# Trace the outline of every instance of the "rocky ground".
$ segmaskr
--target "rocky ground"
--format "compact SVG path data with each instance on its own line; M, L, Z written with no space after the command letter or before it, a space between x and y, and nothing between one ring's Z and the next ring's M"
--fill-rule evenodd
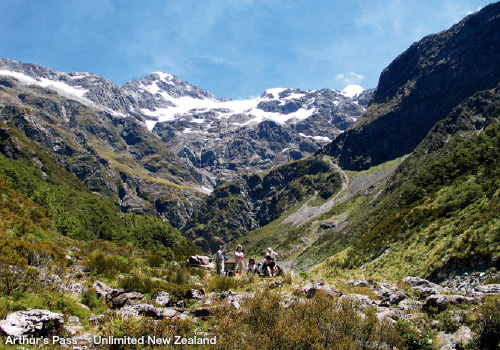
M108 308L104 312L81 319L73 315L54 312L50 310L30 309L11 312L0 323L0 329L5 345L15 338L26 337L35 341L44 337L56 337L57 344L74 349L85 349L96 348L96 337L108 334L106 330L112 320L148 322L159 322L163 320L180 320L199 325L218 317L217 310L222 306L237 310L239 316L248 311L245 304L263 289L279 294L282 306L286 308L314 297L319 293L342 302L349 301L358 314L364 317L367 310L374 311L378 320L394 326L398 322L412 322L418 331L426 332L430 348L441 349L456 349L474 339L477 335L473 330L473 315L477 315L480 306L486 298L500 294L500 275L493 268L486 272L465 273L448 279L439 284L417 277L408 277L395 283L369 280L315 279L294 276L292 271L286 271L283 277L263 278L248 276L236 278L211 276L211 272L205 273L201 279L199 275L192 275L189 282L197 288L188 289L179 297L160 290L151 295L113 287L93 277L84 265L73 264L66 275L46 274L42 280L53 289L80 300L91 289ZM198 333L205 339L211 335L209 331ZM420 327L418 320L426 320L425 325ZM224 287L220 281L231 284ZM90 310L87 305L81 304L84 309ZM119 275L115 281L125 278Z

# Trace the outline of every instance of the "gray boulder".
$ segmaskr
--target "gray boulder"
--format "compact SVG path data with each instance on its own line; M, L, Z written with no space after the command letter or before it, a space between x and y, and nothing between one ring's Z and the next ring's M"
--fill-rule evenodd
M352 280L345 283L345 285L347 285L357 287L368 287L376 285L376 281L375 283L373 280Z
M401 301L410 297L404 291L400 290L398 286L393 284L383 283L378 283L372 280L359 280L355 281L349 281L345 284L357 287L368 287L377 294L381 301L379 306L386 306L397 305Z
M188 260L188 264L191 266L195 267L199 267L207 269L214 269L214 264L212 261L213 259L206 256L191 256Z
M34 310L19 311L8 315L4 320L0 321L0 333L1 333L7 336L16 337L42 337L59 330L64 322L64 316L61 314L52 312L47 310L33 309Z
M401 301L398 303L398 308L404 311L412 312L419 311L421 310L423 303L420 301L418 301L410 299L406 299Z
M195 289L191 289L187 291L185 295L185 299L192 299L199 300L203 299L204 291L203 289L199 290Z
M339 297L339 302L344 303L351 303L353 308L358 311L361 311L367 309L371 307L376 307L377 303L368 297L369 296L358 294L346 294Z
M158 304L163 306L167 306L170 305L171 301L171 297L169 293L164 291L161 291L157 292L153 295L152 300Z
M117 312L124 316L130 316L134 317L143 316L151 317L155 319L172 318L178 316L179 312L172 308L158 308L150 304L138 304L134 305L129 305L124 307Z
M467 302L472 303L477 303L476 299L470 297L466 297L461 295L430 295L426 300L423 306L423 310L428 311L434 309L439 312L443 311L447 309L449 305L455 305L465 303Z
M96 291L97 295L103 297L108 300L111 300L121 294L125 293L126 292L122 289L114 289L108 286L104 283L98 280L94 282L93 286Z
M485 294L500 294L500 284L491 284L487 285L481 285L474 288L474 292L477 292Z
M403 281L409 284L414 291L419 292L422 298L425 298L431 295L439 294L443 291L445 291L445 289L439 285L431 282L425 279L420 278L411 276L404 278Z
M302 289L302 293L304 293L307 299L308 298L312 298L318 291L322 291L326 294L333 297L333 296L337 296L341 295L341 292L330 287L324 284L323 280L321 279L317 279L319 280L316 280L311 283L307 283Z
M441 350L451 350L458 349L457 345L461 345L459 348L463 348L463 346L468 344L469 342L473 340L473 334L470 328L463 325L454 333L447 333L443 331L438 333L436 339L438 344L439 342Z
M124 293L119 295L111 300L115 308L120 308L124 306L125 305L131 305L140 301L145 301L146 299L144 295L140 293L136 292L130 292L128 293Z

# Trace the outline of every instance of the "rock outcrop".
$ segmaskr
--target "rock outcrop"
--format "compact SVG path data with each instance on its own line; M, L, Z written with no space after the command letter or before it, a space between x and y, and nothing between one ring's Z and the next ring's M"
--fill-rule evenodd
M19 311L8 315L4 320L0 321L0 330L4 335L17 338L22 337L43 337L56 332L60 329L64 322L64 316L61 314L52 312L47 310L33 309L34 310Z

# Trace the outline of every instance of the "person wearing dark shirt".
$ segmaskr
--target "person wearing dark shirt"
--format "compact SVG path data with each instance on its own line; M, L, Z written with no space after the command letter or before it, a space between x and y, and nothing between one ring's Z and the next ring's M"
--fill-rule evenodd
M276 276L277 271L277 267L275 261L273 260L271 256L268 255L265 257L265 261L263 265L262 266L262 270L265 276L273 277Z

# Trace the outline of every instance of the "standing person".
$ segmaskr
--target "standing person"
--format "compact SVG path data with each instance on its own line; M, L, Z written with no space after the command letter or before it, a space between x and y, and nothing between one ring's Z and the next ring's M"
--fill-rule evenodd
M242 251L242 247L241 245L237 245L235 253L235 265L236 263L235 269L235 273L236 271L236 269L241 276L243 273L243 266L244 254Z
M223 246L219 246L219 248L216 254L215 258L217 271L217 275L222 276L224 273L224 259Z

